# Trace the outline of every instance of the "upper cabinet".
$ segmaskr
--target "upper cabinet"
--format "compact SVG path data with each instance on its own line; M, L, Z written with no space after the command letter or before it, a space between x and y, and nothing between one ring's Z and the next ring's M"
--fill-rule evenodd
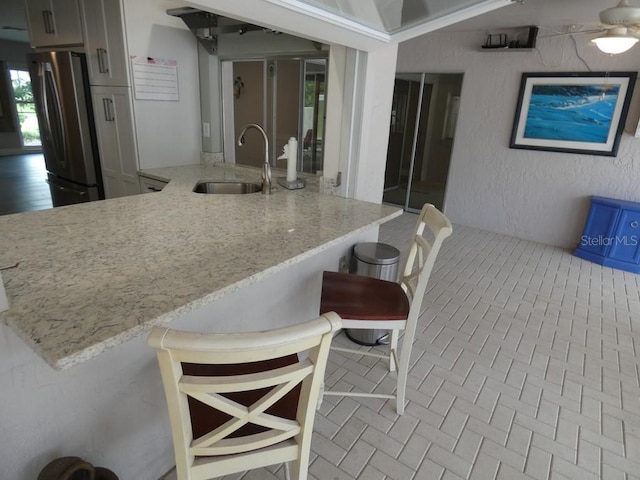
M85 48L91 85L110 86L128 86L129 82L127 70L127 61L121 0L81 0L81 6L85 42Z
M82 45L83 41L78 0L26 0L26 8L28 27L32 47L45 47L75 45Z

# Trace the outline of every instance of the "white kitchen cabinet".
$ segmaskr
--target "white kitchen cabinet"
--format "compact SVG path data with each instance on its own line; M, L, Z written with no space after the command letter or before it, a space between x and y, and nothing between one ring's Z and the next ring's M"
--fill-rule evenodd
M82 21L86 54L90 80L90 85L129 86L128 67L121 0L81 0Z
M131 93L129 87L115 87L91 86L101 168L106 198L114 198L141 193L138 178L138 166L134 124L132 116Z
M26 0L26 7L27 21L31 45L35 47L49 47L73 45L83 45L83 40L78 0Z
M149 193L158 192L162 190L166 186L168 182L149 177L139 173L139 180L141 193Z

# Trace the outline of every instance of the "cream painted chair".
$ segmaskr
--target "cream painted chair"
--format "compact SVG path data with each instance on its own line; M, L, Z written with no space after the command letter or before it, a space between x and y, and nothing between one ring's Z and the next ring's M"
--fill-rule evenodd
M285 462L292 462L293 479L307 479L310 445L315 411L333 333L341 328L340 318L334 313L328 313L316 319L290 327L261 332L230 334L212 334L178 331L165 328L153 328L147 343L156 350L169 410L178 480L203 480ZM309 356L302 360L297 356L306 351ZM289 478L289 463L285 470Z
M337 391L325 390L323 395L333 395L363 397L396 398L396 410L399 415L404 413L407 377L412 346L426 288L437 256L443 241L452 234L451 222L431 204L425 204L419 216L411 242L401 279L399 283L351 274L325 271L323 276L320 313L335 311L342 319L343 328L354 329L386 329L391 331L389 348L386 354L377 353L372 351L348 349L334 346L332 350L388 359L390 371L397 371L397 385L395 394L351 391ZM404 331L401 350L398 356L398 340L400 331ZM432 235L431 243L424 237L426 226Z

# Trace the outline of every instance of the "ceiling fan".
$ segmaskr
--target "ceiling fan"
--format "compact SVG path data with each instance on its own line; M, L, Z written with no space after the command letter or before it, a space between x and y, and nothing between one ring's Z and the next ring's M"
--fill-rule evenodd
M601 11L599 15L600 21L604 28L598 32L604 33L592 40L600 50L606 53L613 54L623 53L631 48L639 41L640 31L640 7L631 6L628 0L621 0L617 6Z

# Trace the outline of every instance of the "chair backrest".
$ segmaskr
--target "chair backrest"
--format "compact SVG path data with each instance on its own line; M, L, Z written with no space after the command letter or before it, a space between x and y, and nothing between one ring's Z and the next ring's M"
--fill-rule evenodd
M178 479L207 478L302 458L303 464L307 466L315 411L332 337L341 327L341 318L332 312L313 320L289 327L267 331L231 334L195 333L155 327L149 335L148 344L156 350L167 400L174 444ZM209 410L207 429L203 430L198 423L197 408ZM276 408L292 396L296 399L293 407ZM301 361L297 355L308 351L308 357ZM217 419L212 425L211 418Z
M419 315L424 294L439 251L443 241L452 234L452 225L445 215L431 204L425 204L422 209L417 221L411 241L400 282L411 301L407 328L410 328L410 324L416 322ZM430 233L432 237L431 242L424 236Z

